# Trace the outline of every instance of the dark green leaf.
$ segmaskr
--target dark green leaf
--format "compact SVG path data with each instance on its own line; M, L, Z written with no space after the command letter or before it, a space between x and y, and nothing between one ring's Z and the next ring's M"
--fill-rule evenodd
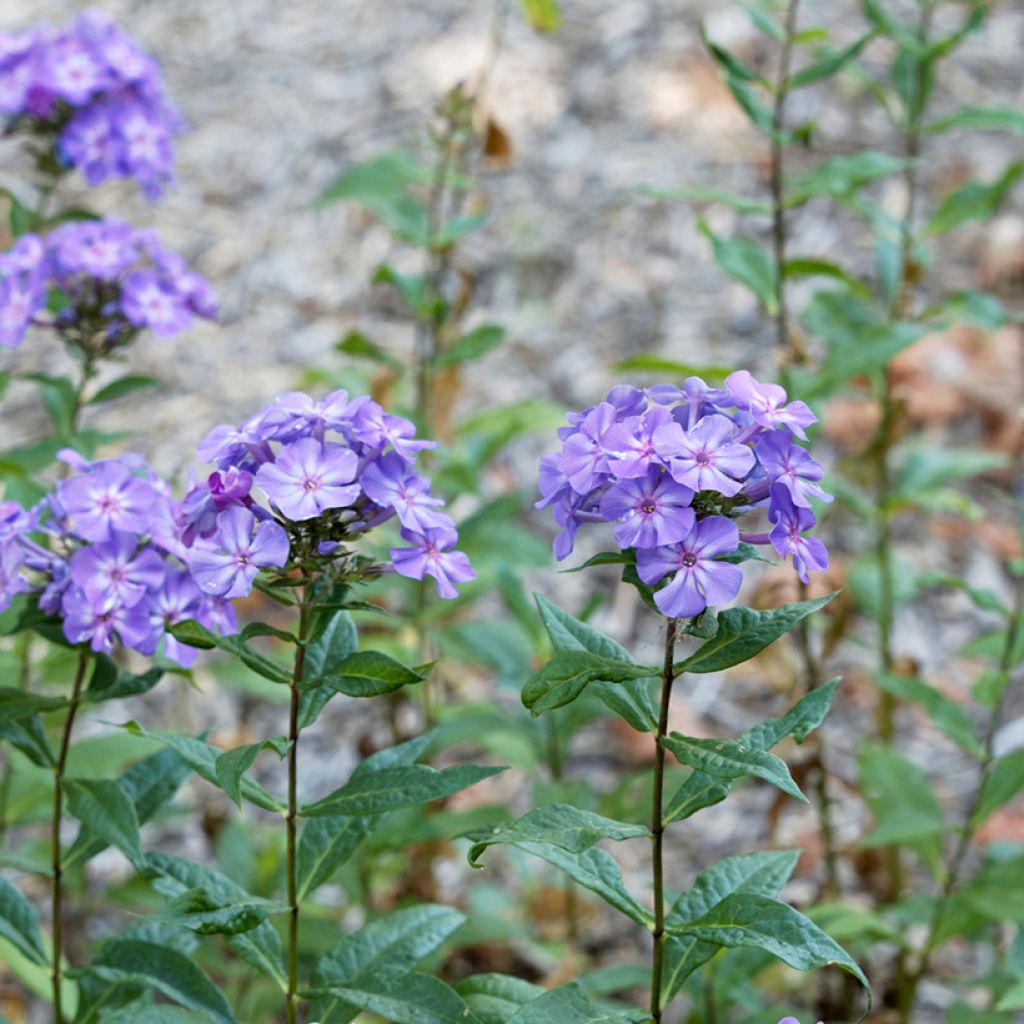
M761 246L749 239L737 236L726 240L716 235L704 220L698 220L698 226L701 232L711 243L715 260L723 271L753 291L769 315L775 315L777 308L776 283L776 269L769 253Z
M402 687L423 681L424 676L387 655L372 651L360 651L349 655L331 669L314 681L313 685L322 685L331 690L355 697L371 697L393 692Z
M200 886L187 890L174 898L161 910L150 918L178 924L200 935L220 934L233 935L250 931L267 919L272 914L286 913L289 909L287 904L252 896L247 896L227 902Z
M563 706L575 700L589 684L598 681L613 683L649 678L660 674L660 670L592 653L585 650L569 650L556 653L548 663L532 674L523 686L522 701L535 717L547 710Z
M534 809L510 824L468 834L474 843L468 854L469 863L475 867L480 867L479 859L487 847L497 844L517 845L524 842L545 843L573 853L581 853L590 848L603 838L621 841L634 838L646 838L651 835L644 826L620 822L565 804L555 804Z
M307 821L303 828L298 844L297 883L298 896L300 901L319 886L327 882L337 869L347 862L362 841L372 830L379 819L375 817L314 817Z
M51 376L40 373L25 374L26 379L33 380L39 384L42 403L53 424L59 438L70 439L72 435L74 414L77 402L75 385L68 378Z
M998 809L1016 796L1024 786L1024 750L1016 750L996 760L986 778L970 823L971 829L977 829Z
M159 387L162 383L157 379L152 377L139 375L125 375L115 380L98 390L89 400L89 404L97 404L114 400L139 391Z
M970 220L988 220L995 216L1007 195L1024 172L1024 162L1018 161L1007 168L1001 176L992 182L972 181L946 194L940 202L937 209L928 222L927 229L931 234L942 234Z
M368 359L383 364L397 367L402 365L400 361L396 359L385 351L377 344L360 332L350 332L334 345L336 350L344 354Z
M42 965L47 963L48 956L39 931L38 912L22 893L8 880L0 876L0 936L7 940L23 955L33 962Z
M838 51L829 51L820 56L814 63L798 71L787 80L787 90L794 90L809 85L833 74L859 55L870 40L874 37L874 33L869 33L843 49Z
M834 198L842 198L855 192L873 180L899 172L905 167L905 161L881 152L866 150L850 156L840 156L821 161L810 173L786 180L786 204L790 206L799 205L815 197L824 196Z
M67 707L67 699L46 697L29 693L21 689L10 687L0 687L0 724L5 724L26 719L37 713L57 710Z
M288 741L282 737L275 738L242 746L218 755L214 764L214 770L218 783L227 795L241 808L242 804L241 784L244 774L251 767L261 750L273 750L280 757L284 757L288 749Z
M509 1018L507 1024L583 1024L642 1024L650 1019L647 1013L635 1010L615 1010L595 1005L576 982L544 993L523 1006Z
M932 133L957 130L1009 132L1024 136L1024 112L1016 107L966 107L926 126L925 131Z
M426 974L386 971L352 981L334 982L316 987L307 994L313 997L332 996L347 1004L380 1016L396 1024L474 1024L473 1019L461 997L441 979Z
M185 620L168 627L168 631L181 642L201 649L216 647L233 655L254 672L270 681L281 684L291 683L291 673L280 665L254 650L241 635L219 635L212 632L194 620Z
M934 724L963 749L974 757L982 757L983 750L969 716L965 709L934 687L919 679L880 673L875 678L880 689L901 699L920 705Z
M718 613L718 630L714 638L708 641L692 655L676 665L676 673L692 672L703 673L720 671L749 660L809 615L826 605L834 597L835 593L824 597L787 604L775 609L760 611L743 608L732 608Z
M440 369L478 359L501 344L506 332L503 327L493 324L484 324L461 336L447 348L433 362L434 369Z
M837 264L823 260L811 258L792 258L785 261L784 268L784 276L787 280L795 278L823 276L840 281L860 298L871 299L871 290L865 283L853 276Z
M472 975L457 982L455 988L473 1014L484 1024L506 1024L515 1012L526 1004L544 994L546 990L537 985L512 976L494 973Z
M102 839L121 850L137 870L145 865L139 837L139 824L134 805L120 784L114 780L64 779L64 786L69 812Z

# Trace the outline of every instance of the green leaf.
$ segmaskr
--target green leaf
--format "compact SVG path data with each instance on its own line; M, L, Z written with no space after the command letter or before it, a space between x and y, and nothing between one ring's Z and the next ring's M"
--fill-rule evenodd
M771 257L765 249L749 239L738 237L724 239L714 233L705 220L698 220L698 228L711 244L716 263L724 272L749 288L759 299L768 314L774 316L777 311L776 280L776 269Z
M449 986L438 978L426 974L386 971L381 974L363 977L356 981L331 983L312 989L307 995L315 997L332 996L347 1004L380 1016L396 1024L476 1024L461 997Z
M706 774L731 780L751 776L761 778L787 793L805 802L809 802L794 782L784 761L774 755L739 742L725 740L693 738L674 732L663 739L663 745L672 752L680 762Z
M395 912L385 917L372 921L356 932L346 935L317 962L312 979L313 987L337 984L357 987L366 980L386 972L406 972L441 945L465 920L464 915L450 908L431 904L424 904ZM357 1016L360 1006L347 1003L339 996L326 996L315 999L308 1015L322 1024L346 1024Z
M54 711L67 707L68 701L63 698L53 698L32 694L18 688L0 687L0 724L6 724L26 719L40 712Z
M638 924L647 927L653 922L653 915L627 891L623 882L620 867L612 856L599 847L592 847L579 854L574 854L555 846L540 843L522 842L516 844L519 848L544 860L563 871L585 888L593 892Z
M137 870L145 865L139 837L139 824L134 805L118 781L97 779L64 779L68 811L101 838L121 850Z
M666 188L643 187L637 190L640 194L657 199L698 203L719 203L730 207L741 213L763 215L771 215L771 204L711 186L696 186L694 187ZM689 376L696 374L685 374Z
M413 764L370 770L356 770L348 783L326 797L301 809L300 814L307 817L344 816L374 814L434 801L451 795L505 770L501 767L488 767L472 765L457 765L438 770L427 765Z
M152 915L150 919L163 920L180 925L200 935L222 934L233 935L250 931L266 920L269 915L289 912L288 904L253 896L247 896L227 902L201 886L187 890L174 898L160 911Z
M23 955L36 964L44 965L49 961L39 930L38 914L35 908L20 891L10 882L0 875L0 936L7 940Z
M300 901L318 887L328 881L335 871L348 861L361 842L372 830L380 818L374 817L314 817L305 823L299 840L297 858L297 890Z
M865 846L890 845L910 845L928 867L937 864L941 849L941 838L948 829L940 803L921 769L911 762L879 744L868 742L862 747L859 757L861 788L876 821L876 828L862 841Z
M287 754L289 743L284 737L276 737L271 739L242 746L218 755L214 764L214 772L218 783L227 795L241 808L242 804L241 784L244 774L251 767L261 750L273 750L281 759Z
M690 889L679 897L667 913L666 922L670 927L680 927L704 916L732 893L753 893L772 898L776 897L790 876L799 858L799 851L759 852L726 858L699 873ZM666 955L663 976L662 1006L668 1005L678 992L684 981L718 951L718 945L690 936L668 935L666 942Z
M738 59L723 47L711 41L702 24L701 29L702 40L717 64L730 76L741 81L767 84L765 78Z
M183 643L202 649L218 648L233 655L259 675L276 683L288 685L291 681L291 673L280 665L254 650L241 635L219 635L209 630L194 620L189 619L168 626L166 630Z
M235 1019L224 995L196 965L190 958L166 946L148 942L128 940L108 942L85 971L107 980L126 983L139 983L153 987L174 1001L187 1008L208 1013L221 1024L234 1024Z
M831 706L839 681L838 677L828 683L814 689L793 706L784 716L761 723L744 733L739 741L753 749L767 750L791 734L799 744L809 733L820 725ZM668 803L664 816L664 824L684 819L704 808L718 803L729 795L733 782L714 777L702 771L693 771Z
M133 733L159 741L172 749L198 774L208 782L219 787L220 783L216 773L216 761L222 751L201 739L169 733L165 734L153 733L133 720L120 726ZM267 792L264 788L247 776L242 776L241 793L248 801L266 810L281 812L285 807Z
M1024 1009L1024 979L1015 982L1003 993L996 1004L995 1009L998 1011L1004 1012Z
M510 824L466 834L475 841L468 854L469 863L474 867L480 867L479 859L488 846L499 844L518 844L524 842L545 843L573 853L582 853L604 838L620 841L635 838L649 838L650 834L645 826L620 822L565 804L555 804L536 808Z
M335 350L347 355L368 359L372 361L397 368L403 365L400 361L392 356L361 332L350 332L334 345Z
M970 220L988 220L995 216L1008 193L1024 173L1024 162L1018 161L1008 167L1000 177L991 182L972 181L946 194L942 199L927 225L927 230L932 234L942 234Z
M635 1010L615 1010L598 1006L590 1000L578 983L573 983L544 993L523 1006L509 1018L507 1024L583 1024L640 1024L651 1019L647 1013Z
M54 426L57 436L62 439L69 440L73 432L74 411L77 403L76 389L72 381L64 377L54 377L40 373L24 374L25 378L39 383L42 403Z
M809 173L786 180L786 206L797 206L817 197L843 198L852 194L870 182L903 171L906 161L878 151L866 150L853 155L836 157L822 161Z
M751 21L759 30L777 42L783 42L786 37L785 31L781 25L765 11L755 3L749 3L741 2L740 5Z
M785 261L784 266L784 278L789 279L808 277L823 276L840 281L859 297L865 299L871 299L871 290L866 284L836 264L828 261L812 258L793 258Z
M974 811L970 823L971 829L977 829L998 809L1016 796L1024 786L1024 750L1018 750L999 758L993 763L982 787L977 806Z
M202 1024L193 1013L167 1005L151 1005L142 1007L130 1007L126 1010L109 1019L108 1024Z
M561 15L559 5L556 0L521 0L524 13L530 25L538 31L547 33L556 31L559 27L561 22Z
M98 390L89 400L89 404L97 404L118 399L142 390L155 388L161 386L161 381L154 377L130 374L120 377Z
M537 985L512 976L495 973L470 975L456 983L455 988L473 1014L484 1024L506 1024L515 1012L531 1001L545 994L546 990Z
M1009 463L1005 454L982 449L949 447L945 448L916 445L907 450L899 460L895 474L896 486L892 501L918 505L922 493L934 490L947 484L977 476L981 474L1005 468Z
M934 724L970 755L978 758L984 754L969 716L965 709L934 687L919 679L880 673L875 677L879 688L903 700L920 705Z
M869 33L839 51L827 51L812 64L798 71L788 79L786 86L789 91L804 87L832 75L858 56L867 44L874 37L874 33Z
M147 692L157 684L164 675L163 669L155 668L139 675L134 675L121 671L111 659L103 655L95 655L95 668L83 698L96 704L107 700L139 695Z
M441 353L433 362L433 367L438 370L478 359L501 344L506 332L504 327L494 324L484 324L461 336Z
M539 594L534 594L535 600L543 623L555 652L586 651L604 657L632 664L633 660L626 649L611 638L562 610ZM650 732L657 726L657 706L649 689L643 681L618 683L597 679L589 683L589 690L637 731Z
M322 685L331 690L354 697L372 697L392 692L404 686L420 682L425 678L421 673L405 666L390 656L375 651L363 651L350 654L328 671L313 681L313 685Z
M582 650L568 650L554 655L549 662L530 676L522 689L522 701L535 717L546 711L566 705L576 699L590 683L598 681L613 683L649 678L659 675L661 670L647 666L642 666Z
M720 671L749 660L809 615L823 607L837 595L833 593L824 597L787 604L775 609L760 611L743 608L732 608L718 613L718 630L714 638L708 641L692 655L675 666L676 673L692 672L703 673Z
M762 949L798 970L810 970L832 965L837 966L858 980L870 994L870 987L862 971L844 950L810 920L786 904L773 898L755 893L738 892L727 896L699 918L680 926L668 926L671 934L692 936L698 940L729 948L748 947Z
M1009 132L1024 136L1024 112L1016 107L974 107L963 108L926 126L925 131L931 133L959 130Z
M657 375L684 378L691 376L700 376L710 384L721 384L734 368L723 366L703 366L685 363L654 355L638 355L615 364L613 368L616 372L625 373L643 372Z

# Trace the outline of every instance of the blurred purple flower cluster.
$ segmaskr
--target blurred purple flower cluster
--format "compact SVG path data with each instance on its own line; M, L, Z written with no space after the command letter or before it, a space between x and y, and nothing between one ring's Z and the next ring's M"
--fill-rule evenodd
M197 652L166 633L168 625L192 618L224 634L238 629L231 605L215 595L203 594L186 569L187 551L179 539L178 508L166 483L148 468L140 456L126 455L118 459L89 462L67 449L60 457L76 471L31 510L11 501L0 502L0 609L5 609L17 593L37 593L39 610L61 619L64 636L72 644L88 643L94 651L110 653L116 642L150 656L164 640L164 655L186 667L192 664Z
M815 523L810 500L832 501L819 485L824 471L796 441L816 418L804 402L790 402L779 385L758 383L747 370L731 373L719 390L697 377L688 378L681 388L665 384L642 390L627 386L613 387L604 402L568 416L569 426L558 429L563 449L543 457L540 470L541 507L550 505L561 530L553 546L559 561L571 553L578 528L586 522L615 523L615 540L622 549L635 549L637 574L651 587L669 579L655 594L656 605L669 617L689 617L735 598L742 581L742 569L725 559L739 551L740 542L772 545L781 556L792 555L794 566L805 582L809 571L827 569L828 553L820 540L805 535ZM769 533L741 534L734 519L767 506Z
M387 413L367 396L351 398L341 389L318 401L301 392L286 393L239 426L216 427L199 446L199 456L218 468L185 497L182 522L191 573L204 593L231 598L248 595L259 570L306 558L332 560L342 553L345 543L396 516L407 546L390 549L392 566L399 574L419 580L432 575L442 598L456 597L456 585L475 578L466 555L454 549L458 537L453 520L441 509L444 501L430 494L430 482L416 472L417 454L437 442L416 439L412 422ZM259 504L253 492L262 492L267 505Z
M78 167L91 186L112 178L135 178L148 198L156 199L170 178L174 158L172 138L182 127L181 117L166 98L158 64L108 17L91 9L78 15L67 27L56 30L43 25L15 34L0 33L0 115L7 116L10 130L23 130L44 141L43 156L52 155L55 168Z
M169 338L190 326L194 315L212 320L217 314L216 300L207 279L188 268L182 257L164 248L152 230L138 229L116 219L72 221L43 236L31 234L22 235L10 250L0 255L0 344L13 348L21 343L30 324L50 327L97 356L128 343L140 329L148 328L160 337ZM50 306L55 312L46 312L51 289L58 293Z

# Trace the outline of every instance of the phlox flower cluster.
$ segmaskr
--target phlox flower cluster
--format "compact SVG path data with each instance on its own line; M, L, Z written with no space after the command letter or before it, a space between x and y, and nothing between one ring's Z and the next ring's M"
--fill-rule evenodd
M430 495L430 481L416 472L417 453L437 443L416 438L412 422L384 412L380 405L366 396L351 398L341 389L318 401L301 392L286 393L238 426L216 427L197 448L201 458L217 467L205 482L193 488L185 498L181 522L191 574L205 593L234 599L248 594L260 569L312 562L325 566L347 555L345 544L385 521L397 518L405 545L390 548L391 569L414 580L432 576L442 597L456 597L456 585L475 578L466 555L454 549L458 533L440 498Z
M138 229L116 219L70 222L45 235L28 234L21 236L10 250L0 255L0 344L11 347L19 345L30 325L51 327L85 353L97 358L129 343L145 327L166 339L188 328L195 316L211 319L217 315L216 301L207 279L189 269L181 257L163 247L152 230ZM51 291L56 291L55 301L48 302Z
M650 587L667 581L653 596L659 609L669 617L691 617L710 606L726 603L738 594L743 574L737 563L740 543L771 544L782 557L791 556L795 568L806 583L808 571L827 569L828 557L823 542L806 534L816 524L810 500L832 501L819 485L824 470L797 442L816 418L803 401L789 402L781 386L758 383L746 370L731 373L719 390L695 376L680 387L665 384L642 390L627 386L614 387L602 403L567 417L569 425L558 430L563 448L541 460L539 507L550 506L561 530L553 545L559 561L571 553L578 529L585 523L612 523L619 548L635 550L637 574ZM766 507L770 532L741 533L736 520Z
M166 98L158 64L108 17L92 9L81 14L64 28L35 27L21 33L0 33L0 113L8 119L8 131L24 131L42 142L41 165L57 170L72 167L80 169L89 185L96 185L110 178L135 178L148 198L157 198L170 177L174 158L172 138L182 127L180 115Z
M163 640L165 656L186 667L193 663L197 652L166 633L169 625L192 618L224 634L238 629L231 605L200 590L186 569L186 551L178 536L178 508L167 485L135 455L89 463L76 453L65 451L61 457L77 470L37 505L27 510L13 500L0 503L0 609L6 609L16 594L33 594L42 613L60 618L65 638L72 644L88 644L94 651L111 653L116 643L151 656Z

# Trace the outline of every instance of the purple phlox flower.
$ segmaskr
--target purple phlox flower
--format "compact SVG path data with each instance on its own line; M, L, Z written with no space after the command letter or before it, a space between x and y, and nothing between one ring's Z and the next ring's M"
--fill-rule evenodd
M236 613L230 599L216 595L205 594L195 616L196 620L206 628L222 635L230 635L238 632L238 625Z
M468 582L476 578L467 556L463 552L452 549L457 540L457 533L453 528L427 529L423 534L406 529L401 530L402 538L414 546L407 548L391 548L390 553L395 570L405 577L421 580L428 574L435 579L438 593L442 598L450 599L458 596L455 584Z
M129 224L112 218L99 221L84 221L65 224L48 236L46 244L54 273L57 278L68 278L79 273L86 274L101 281L110 282L115 280L135 263L139 255L135 231Z
M644 391L629 385L616 385L608 393L605 399L606 403L611 405L616 409L618 418L642 415L647 407L647 400Z
M58 450L55 457L57 461L61 462L75 472L86 472L95 463L73 448L69 447L65 447ZM122 462L124 460L120 459L116 461Z
M415 439L415 425L409 420L385 413L378 403L364 396L353 400L348 410L352 423L352 430L356 439L366 445L373 452L389 444L400 457L411 464L420 450L437 448L437 442Z
M621 548L650 548L679 542L690 533L695 521L695 513L689 506L695 492L675 481L662 470L652 467L644 478L623 480L605 492L601 500L600 511L605 518L618 523L615 530L615 539Z
M12 500L0 501L0 544L14 540L23 534L35 529L38 525L38 513L34 510L25 510L19 503Z
M553 517L560 530L553 541L553 553L558 561L564 560L572 552L576 535L580 526L585 521L580 512L586 500L567 487L552 504Z
M797 1018L791 1016L787 1016L778 1022L778 1024L800 1024ZM816 1024L823 1024L820 1021Z
M97 186L116 174L118 166L118 150L110 108L105 103L78 111L63 132L59 142L59 151L66 162L79 168L89 186Z
M78 38L64 36L48 49L45 58L45 72L49 78L50 86L60 96L74 106L81 106L108 83L106 70L84 46Z
M286 563L289 552L288 536L279 524L271 520L258 521L250 510L235 505L220 513L217 518L217 531L211 539L198 541L190 550L188 558L189 570L200 588L205 594L229 598L246 596L251 592L252 583L260 568L273 566L280 567Z
M110 539L116 530L139 535L146 533L149 525L149 513L154 500L154 489L145 481L133 475L121 462L112 460L93 463L88 470L59 484L56 493L60 507L70 519L73 531L87 541L100 542Z
M617 409L608 403L602 403L592 409L578 425L578 429L565 439L560 461L560 467L567 477L573 489L582 494L587 493L606 481L609 473L608 458L604 448L605 435L617 420Z
M672 422L671 412L659 406L654 406L640 416L630 417L611 426L604 435L602 444L608 459L608 469L618 479L641 477L646 475L650 467L665 467L665 462L655 449L653 435L657 429Z
M349 424L348 410L349 398L346 390L338 389L319 401L302 392L290 392L281 396L272 404L285 418L285 425L279 439L287 440L310 435L323 442L326 429L341 431Z
M337 445L323 444L314 438L303 438L281 448L274 462L263 463L255 475L255 481L281 513L295 522L315 518L328 509L349 507L359 498L360 484L354 483L359 459L352 450Z
M793 443L792 435L786 430L776 430L761 436L756 443L755 450L758 461L771 481L785 486L790 493L794 505L810 509L812 497L827 503L834 499L818 485L824 474L824 470L809 454L806 450Z
M164 632L170 626L182 621L197 618L203 603L203 594L186 570L174 570L167 573L160 588L149 595L148 604L154 630ZM164 655L184 668L190 667L197 658L197 649L182 643L167 632L164 638Z
M9 540L0 541L0 611L6 611L15 595L28 592L32 589L28 581L21 572L25 562L24 552L16 542Z
M36 274L41 273L45 254L45 248L42 240L39 235L30 233L21 236L16 240L10 249L0 255L0 275L13 274Z
M83 591L95 605L107 596L124 607L130 607L141 601L147 591L157 589L162 583L165 572L164 559L152 548L144 547L139 551L139 540L135 535L114 530L110 540L80 548L70 556L70 570L73 583Z
M785 390L778 385L770 383L760 384L746 369L729 374L725 382L725 389L739 408L749 411L751 417L759 425L771 430L781 427L786 427L799 437L806 440L805 428L816 422L817 418L803 401L795 401L785 404L787 396Z
M642 549L637 551L637 573L644 582L653 586L667 575L674 574L672 580L654 595L656 605L667 617L680 618L695 616L709 606L724 604L735 598L742 583L742 571L739 566L716 560L715 556L738 550L739 532L735 523L722 516L711 516L697 522L690 534L680 543L652 549Z
M114 596L101 596L94 600L82 589L72 585L64 591L61 603L64 635L71 644L88 642L93 651L108 653L112 651L115 640L144 654L153 654L160 636L153 628L145 602L140 602L129 607L119 604Z
M675 479L696 491L715 490L726 496L734 496L742 487L740 481L755 464L754 454L748 446L732 441L737 432L734 422L726 416L715 414L706 416L688 431L675 422L659 427L654 434L654 442L660 455L667 461L670 472Z
M0 282L0 345L13 348L21 343L34 317L44 308L46 301L46 288L36 275L28 273L19 273L4 277Z
M253 466L273 460L274 454L268 442L275 437L281 425L281 420L272 415L270 407L247 419L240 427L225 424L213 428L199 445L196 451L204 461L219 465L223 469L244 462Z
M122 285L121 305L127 320L135 325L147 327L160 337L170 337L186 329L192 321L192 314L175 289L154 270L144 269L128 274Z
M403 527L421 533L430 528L451 528L453 524L449 516L437 510L445 504L443 500L430 494L430 482L413 471L396 452L388 452L367 465L359 479L364 492L371 501L385 509L394 509Z
M769 518L773 525L769 535L770 541L782 558L791 553L793 560L793 565L804 583L808 583L808 571L826 571L829 563L827 550L823 542L814 537L802 536L815 525L816 519L809 509L795 505L789 490L782 482L772 486L770 494Z
M538 482L541 498L535 503L534 507L540 509L561 498L564 492L572 490L567 478L560 468L561 457L560 453L551 452L542 457L539 468L539 478Z

